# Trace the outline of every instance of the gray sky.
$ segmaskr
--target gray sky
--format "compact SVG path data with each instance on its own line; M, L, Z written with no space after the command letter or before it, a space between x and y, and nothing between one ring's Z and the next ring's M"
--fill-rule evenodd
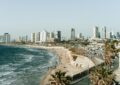
M93 32L92 31L93 27L96 25L100 27L107 26L108 31L119 31L120 33L120 0L0 0L0 34L4 34L2 33L7 32L11 33L12 36L26 35L26 34L30 36L31 32L36 32L44 30L44 29L48 31L54 31L61 30L64 35L69 37L71 28L75 28L76 30L76 34L80 32L84 34L86 36L91 36Z

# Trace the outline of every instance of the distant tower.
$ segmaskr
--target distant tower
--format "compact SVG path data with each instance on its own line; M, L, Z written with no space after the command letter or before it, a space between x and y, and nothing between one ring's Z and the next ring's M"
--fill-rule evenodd
M106 27L104 27L104 36L105 40L107 35L106 34Z
M57 31L57 37L59 43L61 40L61 31Z
M36 44L38 42L40 42L40 32L39 32L35 34L35 40Z
M75 29L72 28L71 31L71 40L75 40Z
M47 35L48 37L48 32L44 31L43 30L40 34L40 42L45 43L43 42L47 42L47 37L48 39Z
M8 33L4 33L4 42L6 43L10 43L10 34Z
M116 35L117 39L120 39L120 32L117 32Z
M111 39L112 39L113 35L112 37L112 32L108 32L108 38Z
M3 43L4 41L4 35L0 35L0 43Z
M35 43L35 33L32 33L31 36L31 42L34 43Z
M96 25L93 29L93 38L100 38L100 34L99 29Z

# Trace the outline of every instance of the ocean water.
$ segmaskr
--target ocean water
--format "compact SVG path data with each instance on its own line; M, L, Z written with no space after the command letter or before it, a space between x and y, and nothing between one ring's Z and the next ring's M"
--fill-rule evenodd
M48 67L51 67L56 65L56 62L58 62L58 60L55 54L53 54L53 53L43 49L30 48L22 47L5 46L0 46L0 85L40 85L40 81L48 70Z

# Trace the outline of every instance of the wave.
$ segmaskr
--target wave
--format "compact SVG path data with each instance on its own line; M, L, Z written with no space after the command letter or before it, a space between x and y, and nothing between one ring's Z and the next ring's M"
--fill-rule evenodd
M48 51L46 50L43 50L43 49L32 49L33 48L13 47L13 48L11 47L12 48L10 52L9 50L5 50L8 51L7 53L9 54L6 54L7 58L4 57L4 55L0 55L0 60L2 56L2 59L4 59L4 60L7 59L6 61L8 61L9 63L5 63L0 65L0 85L39 85L39 82L40 80L44 75L47 71L48 70L48 67L51 67L56 65L56 62L58 62L58 59L57 59L58 57L56 57L56 55L51 52ZM4 49L7 49L7 48L9 49L8 47L5 48ZM8 60L7 58L12 58ZM14 50L13 52L12 50ZM9 61L10 60L10 62ZM19 48L20 48L20 49ZM11 62L12 61L12 62Z

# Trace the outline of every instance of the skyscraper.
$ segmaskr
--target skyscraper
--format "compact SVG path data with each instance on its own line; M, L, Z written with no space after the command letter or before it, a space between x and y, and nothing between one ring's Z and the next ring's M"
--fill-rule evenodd
M106 27L103 27L101 31L101 37L102 39L106 39Z
M35 34L35 42L38 43L40 42L40 32L39 32Z
M45 43L43 42L47 42L47 37L48 33L46 31L42 31L40 34L40 42Z
M6 43L10 43L10 34L8 33L4 33L4 42Z
M31 36L31 42L34 43L35 43L35 33L32 33Z
M104 36L105 40L107 38L106 35L107 37L106 33L107 29L106 31L106 27L104 27Z
M100 34L99 29L96 25L93 29L93 38L100 38Z
M71 40L75 40L75 29L72 28L71 31Z
M24 36L19 36L19 38L18 42L22 42L27 43L28 41L28 36L26 35Z
M59 43L61 40L61 31L57 31L57 37Z
M116 36L118 40L119 38L120 40L120 32L117 32Z
M4 43L4 36L2 35L0 35L0 43Z

